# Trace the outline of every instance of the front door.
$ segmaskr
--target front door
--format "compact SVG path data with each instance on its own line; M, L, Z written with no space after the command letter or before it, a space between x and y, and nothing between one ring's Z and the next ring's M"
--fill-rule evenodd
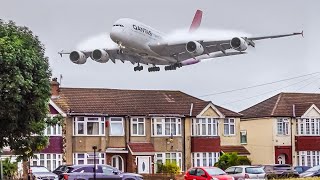
M139 175L140 173L143 174L149 174L150 172L150 164L151 156L137 156L137 161L138 171Z
M286 164L285 155L286 154L282 154L278 155L278 164Z

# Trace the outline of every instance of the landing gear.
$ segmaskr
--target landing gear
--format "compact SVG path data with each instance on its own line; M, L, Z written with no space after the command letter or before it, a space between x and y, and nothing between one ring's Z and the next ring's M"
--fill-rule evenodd
M120 50L117 50L117 54L123 54L123 50L122 49L118 49Z
M149 67L148 70L150 72L160 71L160 67L155 66L153 67Z
M139 66L134 67L134 71L139 71L143 70L143 66L137 65Z
M179 63L176 64L170 65L169 66L165 66L165 69L166 71L171 70L176 70L176 68L179 68L183 66Z

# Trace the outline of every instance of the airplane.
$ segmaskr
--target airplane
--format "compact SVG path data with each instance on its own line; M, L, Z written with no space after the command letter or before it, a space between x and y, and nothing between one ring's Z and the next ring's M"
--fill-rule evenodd
M123 62L127 61L138 65L134 67L134 71L139 71L143 70L143 66L141 64L149 65L148 71L151 72L160 71L160 66L165 66L164 70L175 70L184 66L192 65L200 62L204 59L246 54L247 47L250 46L255 47L255 41L266 39L280 38L283 37L299 35L303 35L303 31L289 34L283 34L267 36L253 37L234 37L229 39L215 40L198 39L175 42L169 41L165 38L165 34L155 29L136 20L127 18L121 18L114 23L109 37L118 45L116 47L91 50L77 50L69 52L62 51L58 53L61 57L65 54L68 54L71 61L76 64L82 64L86 63L88 57L97 62L101 63L105 63L110 60L114 63L118 60ZM202 10L197 10L194 16L193 20L189 29L189 33L194 33L200 26L202 18Z

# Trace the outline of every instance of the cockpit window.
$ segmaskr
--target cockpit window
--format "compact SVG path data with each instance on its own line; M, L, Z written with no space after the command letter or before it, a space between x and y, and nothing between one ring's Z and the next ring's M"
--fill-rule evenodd
M125 27L123 25L119 24L115 24L113 26Z

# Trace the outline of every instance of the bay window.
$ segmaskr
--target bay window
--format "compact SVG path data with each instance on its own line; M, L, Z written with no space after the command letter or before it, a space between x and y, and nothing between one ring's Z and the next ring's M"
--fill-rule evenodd
M196 153L192 153L192 167L196 167L203 166L211 167L214 166L215 163L218 162L219 156L220 153L218 152L194 152Z
M157 136L172 136L170 135L177 136L181 136L181 119L179 118L152 118L152 135Z
M145 136L145 119L143 118L131 118L131 135L134 136Z
M297 165L302 166L308 166L313 167L319 165L320 165L320 151L298 151L297 154Z
M231 135L235 135L235 119L231 118L227 119L224 119L224 135L228 135L227 136Z
M320 134L320 118L302 118L297 120L297 125L298 135L312 135L319 136Z
M30 165L33 166L45 166L48 170L52 171L56 169L56 168L62 164L62 154L54 154L46 153L43 153L39 154L35 154L35 158L34 156L30 161Z
M111 117L109 123L110 121L110 128L109 135L112 136L123 136L124 134L124 127L123 118L121 117Z
M74 120L74 135L96 136L104 136L105 134L105 121L104 117L75 117Z
M156 164L165 164L167 162L172 163L176 163L180 168L181 171L182 167L182 153L180 152L171 152L163 153L159 152L155 154L155 160ZM155 172L157 172L157 168L155 165Z
M96 161L96 164L105 164L105 154L103 153L96 153L96 157L95 157L94 156L94 155L93 151L92 153L73 153L73 164L79 165L80 164L94 164L94 159L95 158Z
M217 136L218 134L218 119L210 118L195 118L197 119L192 119L192 135L195 136Z

